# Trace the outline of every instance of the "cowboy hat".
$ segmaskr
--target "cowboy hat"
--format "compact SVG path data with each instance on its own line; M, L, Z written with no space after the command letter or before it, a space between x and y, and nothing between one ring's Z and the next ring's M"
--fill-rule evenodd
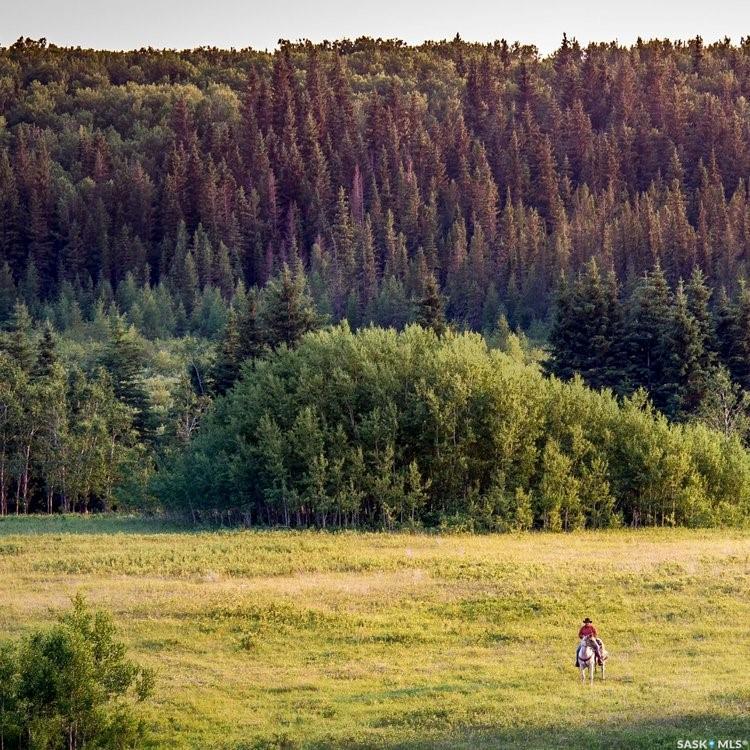
M585 623L592 623L592 620L590 618L586 617L583 621Z

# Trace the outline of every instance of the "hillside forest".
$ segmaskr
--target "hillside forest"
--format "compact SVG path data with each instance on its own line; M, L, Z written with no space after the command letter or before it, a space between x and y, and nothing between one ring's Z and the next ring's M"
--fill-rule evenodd
M281 41L274 52L209 49L117 52L62 48L41 39L20 39L0 55L0 514L128 509L167 513L197 522L369 527L420 526L508 530L654 525L744 525L750 518L750 268L750 43L658 40L581 46L567 36L549 57L519 43L472 44L458 38L411 47L397 40Z

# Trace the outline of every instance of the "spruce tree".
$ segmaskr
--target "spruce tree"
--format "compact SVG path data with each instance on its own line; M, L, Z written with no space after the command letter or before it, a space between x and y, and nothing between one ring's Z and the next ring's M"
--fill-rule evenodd
M116 317L110 322L110 338L99 361L109 374L114 392L118 400L133 410L133 425L141 437L150 438L152 430L152 421L150 401L144 382L144 369L145 361L143 348L134 328L127 328L120 317Z
M611 275L603 280L596 262L593 258L587 264L582 274L570 285L563 276L558 287L556 308L550 339L552 351L548 369L555 375L567 379L578 373L586 383L596 388L607 387L618 388L622 379L621 364L619 360L619 344L621 336L621 312L616 283Z
M549 373L563 379L570 379L576 373L576 363L574 363L573 338L575 325L573 314L573 290L564 274L559 280L555 296L554 311L549 339L550 349L550 356L546 364L546 368Z
M241 363L240 348L240 339L237 322L237 317L234 310L230 310L229 315L215 365L213 369L213 381L216 392L221 395L225 394L234 384L239 376Z
M717 351L716 333L710 306L711 290L707 285L703 273L697 265L693 270L689 281L685 286L685 291L687 298L687 308L697 323L704 351L702 365L706 368L713 366Z
M715 323L716 347L720 363L727 369L733 378L735 374L732 365L732 353L733 343L736 336L736 309L724 286L719 291L714 317Z
M27 307L33 314L37 314L40 302L40 280L36 264L32 258L29 258L22 278L19 287L19 294L25 303Z
M649 392L657 405L663 406L663 400L657 392L662 385L664 377L665 353L668 349L667 336L670 320L671 294L661 267L657 264L653 270L642 277L636 285L628 303L623 341L623 348L627 361L627 386L631 391L641 387Z
M402 281L393 276L389 276L382 282L376 305L376 313L374 317L374 323L384 327L392 327L399 330L408 324L412 317L413 310L405 291Z
M9 320L12 314L17 297L17 292L10 266L6 260L0 266L0 327L4 326Z
M437 281L433 273L429 273L425 281L423 295L418 301L415 320L421 327L432 329L438 336L445 332L446 326L442 299Z
M728 341L726 342L728 358L727 364L734 380L747 390L750 390L750 291L743 279L740 285L738 296L732 307L733 318L727 332Z
M704 367L705 353L703 342L703 336L700 326L690 311L687 297L681 281L676 292L662 349L660 354L664 361L662 382L654 390L654 401L670 418L680 418L696 411L705 395L708 373Z
M610 358L610 351L615 343L610 337L608 300L597 263L592 257L575 284L571 312L575 322L571 336L573 353L573 358L581 375L587 383L596 388L606 385L606 371Z
M267 350L264 331L260 320L259 305L259 297L257 289L253 288L247 294L243 306L239 311L237 319L238 335L238 353L241 361L258 358L264 354Z
M608 345L601 375L602 385L611 388L621 395L624 391L624 383L626 379L626 368L627 368L623 346L624 324L624 307L620 297L619 287L615 273L610 269L603 281L606 320L605 328Z
M267 344L274 349L282 345L293 347L305 333L319 327L320 321L313 302L307 290L307 283L303 271L298 269L293 273L285 263L279 275L269 282L263 295L262 318Z
M25 372L30 373L34 366L37 355L33 332L33 323L26 306L22 301L17 301L14 306L9 325L9 330L5 337L3 347L8 353L16 365Z
M55 349L55 340L51 323L47 320L44 326L38 348L38 354L33 374L37 377L48 377L52 371L57 360Z

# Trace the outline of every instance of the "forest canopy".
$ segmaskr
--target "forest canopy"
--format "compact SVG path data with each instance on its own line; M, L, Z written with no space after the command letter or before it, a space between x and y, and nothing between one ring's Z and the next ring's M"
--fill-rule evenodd
M23 38L0 53L0 513L136 507L180 513L197 520L229 514L256 523L339 525L451 524L504 529L656 524L743 523L749 516L745 486L750 428L750 294L747 283L750 242L750 43L657 40L582 46L566 37L551 56L517 43L471 44L458 38L414 47L395 40L282 41L274 52L208 49L117 52L75 49Z
M458 39L415 46L369 39L319 45L283 43L274 53L212 49L118 52L67 49L25 38L0 51L0 260L10 265L2 281L4 296L14 288L38 315L61 295L91 317L96 299L108 305L119 285L150 286L143 299L131 291L118 300L122 313L133 310L151 336L190 330L216 333L202 323L206 307L231 298L238 283L262 286L284 264L304 263L319 307L353 324L403 325L409 296L418 296L431 272L446 295L449 318L475 329L493 326L501 310L514 326L547 319L551 295L561 275L579 271L592 256L625 287L660 263L671 286L700 267L710 287L733 293L745 273L750 239L747 186L750 169L750 43L705 45L699 36L689 42L649 41L627 48L612 44L581 46L565 37L558 51L543 59L529 46L469 44ZM146 321L156 307L164 312L160 326Z

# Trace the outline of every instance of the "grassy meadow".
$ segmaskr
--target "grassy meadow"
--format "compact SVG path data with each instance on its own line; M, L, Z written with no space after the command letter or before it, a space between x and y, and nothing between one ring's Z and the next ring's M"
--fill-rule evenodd
M675 748L677 738L750 738L750 534L736 531L657 530L497 536L261 531L188 531L137 518L61 517L0 520L0 637L12 637L50 621L78 590L94 604L111 608L134 658L158 670L157 691L146 710L153 725L152 747L227 749L361 747L390 748ZM593 617L611 654L607 682L583 687L573 664L577 627L585 614Z

